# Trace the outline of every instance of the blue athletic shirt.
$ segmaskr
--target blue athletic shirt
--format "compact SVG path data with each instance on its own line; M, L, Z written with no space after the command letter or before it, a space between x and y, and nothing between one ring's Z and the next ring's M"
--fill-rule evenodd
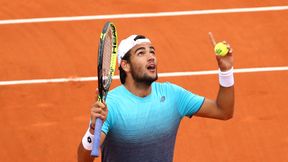
M106 101L108 108L108 115L106 120L103 125L102 130L106 135L105 141L102 146L102 162L173 162L174 146L177 132L181 119L185 116L192 117L200 108L204 101L204 97L196 95L174 84L167 82L163 83L155 82L152 85L152 89L151 94L145 97L139 97L134 95L122 85L109 92Z

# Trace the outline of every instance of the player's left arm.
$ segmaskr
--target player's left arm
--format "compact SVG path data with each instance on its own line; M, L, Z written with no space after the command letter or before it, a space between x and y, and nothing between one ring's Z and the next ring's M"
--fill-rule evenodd
M206 98L203 104L200 109L195 115L196 116L211 118L225 120L231 119L233 117L234 107L234 88L233 86L228 88L220 87L217 98L218 99L214 100L208 99Z
M198 116L217 119L226 120L227 120L233 117L234 107L234 87L233 66L233 61L232 50L231 47L229 53L225 56L216 56L217 61L219 69L222 72L219 72L219 77L220 85L218 93L216 100L212 100L206 98L200 109L195 115Z

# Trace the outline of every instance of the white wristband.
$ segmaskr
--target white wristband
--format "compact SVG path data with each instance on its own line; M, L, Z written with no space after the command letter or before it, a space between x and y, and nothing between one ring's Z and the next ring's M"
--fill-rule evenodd
M224 72L220 71L220 68L219 71L219 82L222 87L230 87L234 85L234 77L233 73L234 73L233 67L229 70Z
M89 127L82 139L82 143L84 148L87 150L92 150L93 143L94 139L94 135L91 134L89 130Z

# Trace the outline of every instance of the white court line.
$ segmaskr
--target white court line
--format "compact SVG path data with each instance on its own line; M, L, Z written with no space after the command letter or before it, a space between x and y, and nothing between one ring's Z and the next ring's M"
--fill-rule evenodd
M73 82L82 82L95 81L99 79L96 77L78 77L80 78L75 77L71 78L63 78L45 79L25 80L5 81L0 81L0 86L14 85L29 84L41 84L54 83ZM177 77L190 76L205 75L209 75L218 74L218 70L212 70L208 71L201 71L181 72L160 73L157 75L160 77ZM236 73L244 73L259 72L263 72L282 71L288 71L288 66L283 66L285 67L268 67L254 68L250 68L234 69L235 74ZM119 75L113 77L113 79L119 79Z
M167 12L144 13L119 14L105 15L100 15L82 16L78 16L58 17L36 18L22 19L0 20L0 24L11 24L30 23L39 23L48 22L75 21L92 20L111 19L115 19L136 18L153 17L174 16L196 15L211 14L233 13L250 12L256 12L271 11L275 11L288 10L288 6L269 6L267 7L243 8L220 9L202 10L183 11Z

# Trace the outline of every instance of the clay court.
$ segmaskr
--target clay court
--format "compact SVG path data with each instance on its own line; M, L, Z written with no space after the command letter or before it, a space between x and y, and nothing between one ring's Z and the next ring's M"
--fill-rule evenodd
M236 99L234 118L228 121L221 121L196 117L183 119L178 132L174 158L174 162L288 162L288 111L287 107L288 81L288 0L241 1L237 0L224 1L200 0L193 1L179 0L141 0L129 1L125 0L73 1L64 0L56 1L45 0L39 1L15 1L1 0L0 7L0 126L1 130L0 139L0 162L71 162L76 161L76 154L78 145L88 125L90 116L89 111L95 97L96 81L96 63L99 36L104 23L109 20L114 22L118 29L119 40L133 33L140 33L150 38L156 48L159 63L158 68L159 74L168 73L167 77L160 77L158 81L168 81L179 85L198 94L211 98L216 98L218 87L218 81L216 73L207 74L203 72L217 70L217 65L207 33L211 31L217 40L226 40L231 44L234 50L235 85ZM125 14L150 14L155 16L125 17ZM172 72L191 72L188 76L174 76ZM177 15L175 11L194 11L186 15ZM113 87L120 85L120 81L116 79L112 82ZM168 16L158 16L162 12L168 12L172 14ZM260 7L268 7L263 10L255 12ZM247 8L252 8L253 10L243 12ZM215 13L216 9L221 9L220 13ZM95 16L90 19L83 16ZM117 19L112 15L120 15ZM58 17L65 17L59 21ZM98 15L104 15L103 19Z

